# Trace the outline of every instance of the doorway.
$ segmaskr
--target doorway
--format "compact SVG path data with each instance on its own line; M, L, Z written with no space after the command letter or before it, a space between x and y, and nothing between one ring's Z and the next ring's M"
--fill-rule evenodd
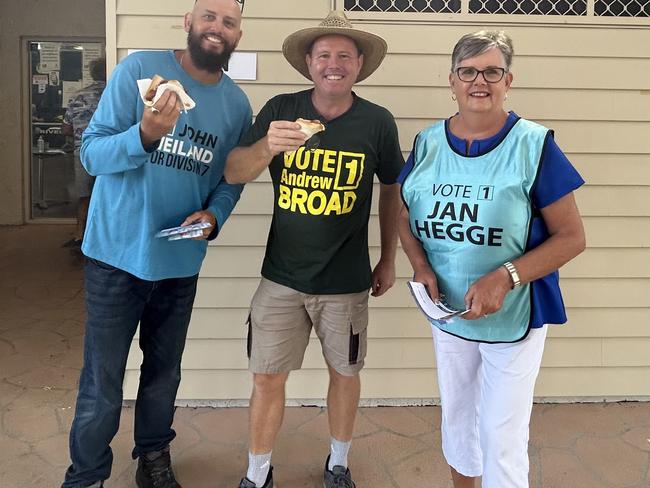
M104 55L104 41L52 40L27 40L29 76L29 105L30 109L29 126L30 155L29 168L29 198L30 220L51 219L75 219L77 199L75 193L74 142L72 136L65 135L64 126L64 117L70 99L81 89L93 83L89 66L92 61Z

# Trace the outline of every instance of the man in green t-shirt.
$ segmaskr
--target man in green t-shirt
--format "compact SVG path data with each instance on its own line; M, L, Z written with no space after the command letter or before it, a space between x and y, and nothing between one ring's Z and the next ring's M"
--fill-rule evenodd
M229 156L224 174L229 183L251 182L268 166L274 189L274 210L262 271L263 278L252 301L248 340L249 369L254 373L254 386L251 398L249 468L239 488L272 488L271 451L282 421L285 397L285 383L291 370L300 369L312 326L320 339L330 378L327 405L332 448L324 469L324 486L353 486L347 459L360 392L359 373L365 360L369 289L374 297L384 294L395 282L396 218L400 203L396 180L404 163L399 145L396 125L391 112L356 95L351 87L377 70L387 51L386 42L376 35L354 29L342 12L334 11L316 28L301 29L284 40L283 53L291 65L315 84L310 90L276 96L267 102L258 115L255 124ZM379 215L382 257L371 272L368 250L368 230L374 175L380 180ZM296 118L324 124L324 130L311 137L301 131Z

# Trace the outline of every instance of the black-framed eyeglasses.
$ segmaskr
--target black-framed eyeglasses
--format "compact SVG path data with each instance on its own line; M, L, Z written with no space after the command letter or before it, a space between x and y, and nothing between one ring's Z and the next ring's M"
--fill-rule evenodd
M507 71L505 68L495 67L488 68L484 70L479 70L473 67L459 67L454 71L459 79L464 82L474 82L481 73L485 81L489 83L496 83L502 80Z

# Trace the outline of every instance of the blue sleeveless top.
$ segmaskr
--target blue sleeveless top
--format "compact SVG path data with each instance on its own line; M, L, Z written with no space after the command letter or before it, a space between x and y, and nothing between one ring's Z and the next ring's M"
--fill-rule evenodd
M484 150L467 157L457 150L459 140L446 131L443 121L419 133L412 154L402 175L402 195L409 210L412 232L421 242L447 301L456 308L465 308L464 295L472 282L501 265L505 261L514 259L545 240L548 235L538 210L581 185L583 181L551 139L551 131L535 123L520 119L512 112L503 128L492 140L480 141ZM435 324L443 330L466 339L488 342L512 342L524 338L531 326L539 326L546 322L564 323L566 318L557 280L557 272L516 289L508 294L500 311L486 318L470 321L458 318L448 324ZM532 194L539 191L540 162L549 156L543 154L549 145L555 161L551 166L564 168L561 174L569 176L561 184L542 182L542 196ZM534 295L541 295L543 301L551 304L550 308L536 306ZM548 308L546 316L539 311ZM539 293L532 293L536 285Z

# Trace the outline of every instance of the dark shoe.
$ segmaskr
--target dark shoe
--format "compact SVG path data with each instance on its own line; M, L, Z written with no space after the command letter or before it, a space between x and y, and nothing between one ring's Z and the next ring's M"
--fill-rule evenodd
M143 454L138 458L138 467L136 473L136 483L139 488L182 488L180 484L176 481L171 465L171 461L169 451L169 446L162 450Z
M82 243L81 239L72 238L64 243L61 247L68 248L80 248Z
M254 483L247 478L244 478L241 480L238 488L273 488L273 478L272 473L274 468L271 466L265 482L262 487L256 487L255 483Z
M352 480L350 470L346 467L335 465L331 471L328 468L330 456L328 455L325 465L324 474L324 480L323 484L324 488L356 488L355 484Z

